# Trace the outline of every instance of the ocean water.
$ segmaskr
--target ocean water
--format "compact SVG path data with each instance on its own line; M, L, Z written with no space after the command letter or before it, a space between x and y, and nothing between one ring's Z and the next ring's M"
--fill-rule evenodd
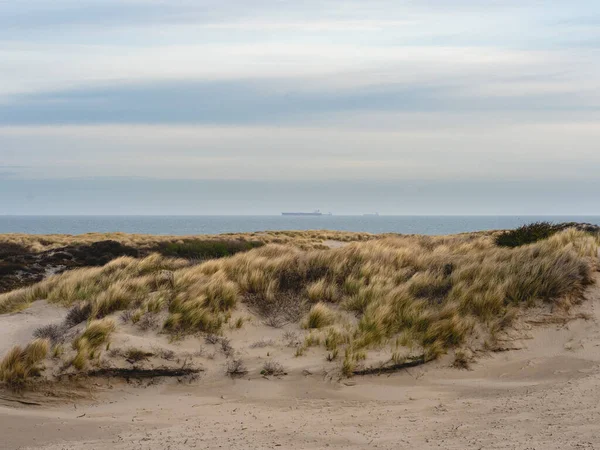
M439 235L473 231L514 228L526 223L537 221L564 222L571 221L591 223L600 225L600 216L322 216L318 217L278 216L0 216L0 233L57 234L79 234L91 232L120 232L165 235L218 234L220 233L274 230L298 230L321 229L378 233L391 232L395 233Z

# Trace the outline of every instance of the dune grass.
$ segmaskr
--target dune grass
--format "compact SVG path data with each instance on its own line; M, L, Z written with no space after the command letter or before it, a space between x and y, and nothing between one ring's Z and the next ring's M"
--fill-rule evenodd
M328 306L323 303L318 303L312 307L308 313L303 323L304 328L312 329L316 329L325 327L331 325L335 322L335 315Z
M24 288L0 295L0 313L12 312L26 307L33 301L42 299L65 306L70 306L77 302L88 301L91 309L90 316L96 318L105 316L115 311L126 309L131 305L146 298L152 289L153 277L162 270L174 270L187 266L189 262L178 259L163 258L158 253L142 259L137 259L129 257L121 257L114 260L102 267L77 269L54 276L32 286Z
M111 233L89 233L78 235L55 234L49 235L35 235L15 233L0 234L0 256L3 248L18 251L25 249L35 252L40 252L72 245L86 245L105 240L112 240L140 250L160 253L166 256L204 259L208 257L217 257L229 255L268 243L290 244L306 249L315 247L327 240L335 240L345 242L375 240L376 236L369 233L320 230L309 230L307 231L267 231L248 233L228 233L213 235L167 236L123 233L119 232Z
M102 346L108 342L110 334L115 330L115 324L113 320L104 318L106 319L92 321L81 335L74 340L72 345L73 349L77 351L76 355L71 364L77 369L81 370L87 366L88 361L98 357Z
M17 346L13 347L5 356L0 364L0 381L13 389L21 389L32 377L39 376L43 368L41 364L48 354L50 343L45 339L36 339L30 343L24 348Z
M117 311L129 310L138 315L163 313L166 317L162 327L167 333L182 334L200 332L221 333L239 302L246 302L259 315L282 310L295 310L299 324L313 331L299 355L309 346L324 346L333 360L343 351L342 369L347 374L375 348L389 347L397 360L415 351L429 360L463 344L472 336L492 337L511 323L519 309L541 302L568 304L564 299L579 297L591 279L598 249L598 238L582 231L567 229L530 244L513 247L498 246L493 234L468 234L438 237L418 236L393 236L350 243L342 248L305 250L294 245L270 244L228 257L196 263L154 255L141 259L121 257L100 268L80 269L52 277L36 285L0 296L0 312L14 311L39 298L64 305L88 305L90 320L100 319ZM76 365L83 367L98 347L84 334L74 343L79 359ZM165 271L170 272L169 283L162 283ZM98 323L92 321L87 330Z

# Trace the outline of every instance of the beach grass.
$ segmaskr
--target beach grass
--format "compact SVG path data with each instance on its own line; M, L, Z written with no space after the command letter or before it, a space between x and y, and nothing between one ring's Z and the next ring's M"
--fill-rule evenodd
M16 390L23 388L30 379L39 375L43 369L42 362L46 357L49 351L50 345L48 340L44 339L35 339L24 348L20 346L15 346L5 355L0 364L0 380L9 387Z
M497 234L477 233L448 236L382 236L328 249L306 249L293 245L271 243L227 257L196 262L154 254L144 258L120 257L102 267L78 269L54 276L27 288L0 295L0 312L18 311L37 299L76 308L87 308L89 325L73 344L77 352L75 366L83 368L115 328L114 322L104 318L120 311L132 311L129 315L164 314L163 331L177 335L197 333L223 333L233 311L243 302L259 316L294 307L298 326L312 331L297 354L312 346L322 346L334 360L343 351L342 372L348 374L373 350L387 348L395 355L417 353L427 360L434 359L452 349L458 349L472 337L491 338L510 324L522 309L545 303L568 307L570 301L576 301L590 282L597 262L598 236L571 228L555 232L532 243L515 246L498 245ZM163 283L165 272L169 273L169 283Z

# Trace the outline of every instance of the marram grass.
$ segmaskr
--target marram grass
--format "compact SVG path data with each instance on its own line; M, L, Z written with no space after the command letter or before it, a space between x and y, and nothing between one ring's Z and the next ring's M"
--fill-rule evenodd
M201 332L220 333L239 302L246 302L259 314L292 309L300 313L296 318L299 325L318 333L311 339L336 354L344 352L343 368L346 373L365 357L370 349L391 346L394 353L399 355L398 346L420 350L429 360L462 345L476 333L495 333L509 324L517 311L535 304L579 297L592 279L591 274L597 262L598 238L584 232L569 228L530 244L513 247L498 247L493 234L467 234L440 237L418 236L392 236L349 243L342 248L305 250L295 245L270 244L229 257L192 264L188 261L152 255L143 259L119 258L101 268L79 269L49 278L31 287L0 295L0 312L15 311L40 298L67 306L84 303L91 305L91 321L124 310L136 311L140 314L165 313L164 330L178 334ZM86 331L75 343L79 359L76 364L82 366L95 354L95 339L90 330L98 322L91 322ZM172 283L159 282L165 271L172 272Z

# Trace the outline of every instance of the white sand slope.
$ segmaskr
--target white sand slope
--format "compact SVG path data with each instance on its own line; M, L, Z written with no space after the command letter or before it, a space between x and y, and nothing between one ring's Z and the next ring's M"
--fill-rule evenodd
M325 380L318 371L308 376L295 372L281 379L265 379L258 376L234 380L209 376L191 385L165 383L139 389L120 383L102 392L94 402L56 406L28 407L0 399L0 448L60 450L91 449L259 449L277 448L294 449L372 448L387 449L600 449L600 275L596 283L587 293L588 300L578 309L590 317L561 324L538 326L526 331L527 338L510 343L523 349L494 354L477 362L470 371L447 368L442 364L410 369L398 374L357 378L340 383Z

